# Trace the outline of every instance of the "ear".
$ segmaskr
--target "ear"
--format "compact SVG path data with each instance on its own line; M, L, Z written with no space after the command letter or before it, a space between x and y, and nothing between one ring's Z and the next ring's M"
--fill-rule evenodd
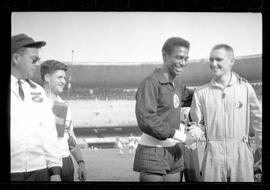
M44 81L48 83L50 80L50 75L49 74L45 74L44 77Z
M13 66L19 65L18 64L20 59L20 55L17 53L13 53L11 57L11 61Z
M167 61L166 60L167 53L164 51L162 51L163 62Z
M233 56L231 59L231 66L233 66L235 62L235 58Z

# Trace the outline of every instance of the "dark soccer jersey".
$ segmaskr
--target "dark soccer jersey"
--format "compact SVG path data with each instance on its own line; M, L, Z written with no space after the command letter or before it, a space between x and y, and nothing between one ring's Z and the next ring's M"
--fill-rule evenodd
M162 69L157 69L148 77L142 82L136 94L136 114L138 125L141 131L160 140L165 140L165 139L173 137L176 127L178 130L180 123L180 113L181 105L185 102L191 102L193 92L186 89L184 85L180 82L178 77L173 83L169 81L164 77Z

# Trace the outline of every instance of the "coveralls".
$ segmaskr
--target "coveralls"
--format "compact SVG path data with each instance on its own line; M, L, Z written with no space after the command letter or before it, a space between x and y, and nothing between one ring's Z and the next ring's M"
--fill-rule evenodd
M212 79L210 83L196 89L194 95L190 112L192 120L202 124L205 128L207 141L202 166L202 180L204 181L225 182L228 178L233 182L253 182L253 155L247 142L250 127L254 128L257 145L261 145L262 133L262 111L261 106L251 85L245 80L240 77L235 73L232 73L232 78L228 85L224 88L218 84Z

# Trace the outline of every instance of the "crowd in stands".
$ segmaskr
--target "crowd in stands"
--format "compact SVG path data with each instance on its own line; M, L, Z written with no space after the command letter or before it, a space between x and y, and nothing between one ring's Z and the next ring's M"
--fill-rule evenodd
M105 88L91 88L93 89L85 88L71 88L69 92L66 88L64 91L62 97L67 100L67 99L72 100L80 99L85 100L95 100L96 98L100 100L135 100L136 88L107 88L103 87ZM252 85L257 95L259 100L263 99L262 98L262 85Z
M91 89L87 88L74 88L69 91L66 89L63 94L63 98L72 100L79 99L88 100L86 99L92 100L96 99L96 98L100 100L133 100L135 99L136 89L113 88L95 88Z

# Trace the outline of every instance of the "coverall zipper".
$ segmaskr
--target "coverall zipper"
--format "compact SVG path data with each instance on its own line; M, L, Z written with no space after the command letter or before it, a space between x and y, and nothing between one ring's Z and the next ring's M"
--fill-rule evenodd
M222 94L223 100L223 105L224 123L225 124L224 131L224 144L225 148L224 155L224 165L225 163L224 168L225 166L224 171L226 172L225 174L225 178L228 178L228 174L227 170L228 168L227 163L228 165L227 160L227 146L226 142L227 134L226 136L227 129L226 131L227 125L226 109L225 97L226 99L225 89L224 87Z

